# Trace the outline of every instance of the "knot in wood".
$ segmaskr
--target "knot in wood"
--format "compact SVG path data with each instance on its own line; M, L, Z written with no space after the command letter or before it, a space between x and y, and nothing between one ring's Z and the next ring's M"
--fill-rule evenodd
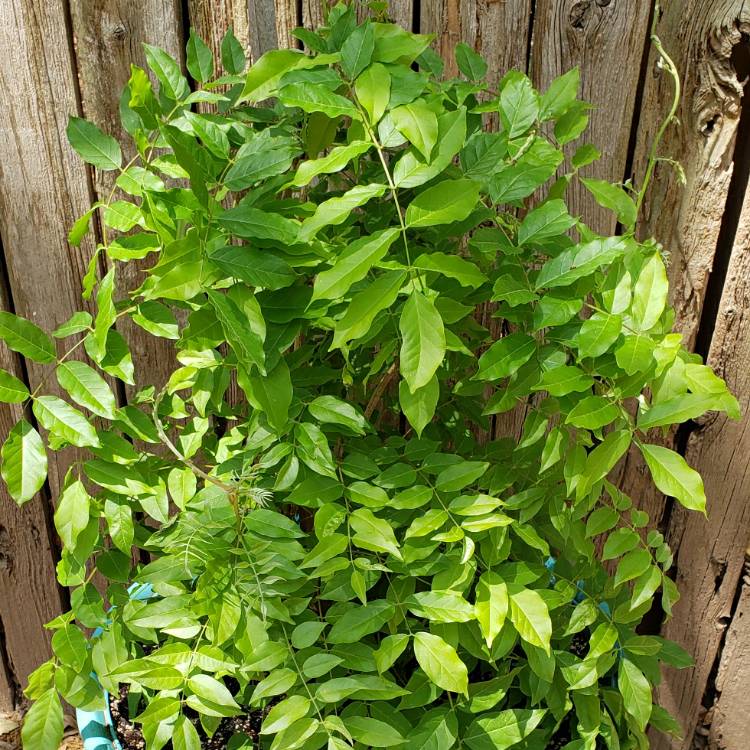
M110 32L110 36L117 41L122 41L127 38L128 34L128 28L124 23L120 21L113 26Z
M569 18L570 25L577 31L583 31L588 24L592 13L592 0L581 0L573 5L570 11Z

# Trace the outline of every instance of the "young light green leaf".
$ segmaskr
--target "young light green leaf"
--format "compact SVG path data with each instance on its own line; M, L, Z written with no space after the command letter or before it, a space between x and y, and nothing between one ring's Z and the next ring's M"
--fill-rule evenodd
M382 230L354 241L337 260L329 270L324 271L317 276L314 283L312 301L319 299L337 299L346 294L351 285L364 278L372 266L384 257L390 247L399 235L399 230L395 228Z
M25 750L48 750L58 747L63 738L63 710L58 693L55 688L50 688L37 698L25 717L21 734Z
M70 550L74 549L78 535L85 529L89 522L90 510L90 498L81 480L76 480L67 486L60 495L54 516L55 527L66 548Z
M390 114L397 129L421 154L429 164L430 156L438 136L438 124L436 115L424 100L419 99L391 110Z
M376 517L368 508L359 508L350 515L349 522L355 533L352 539L353 543L363 549L389 553L400 560L402 556L393 530L386 520Z
M44 428L57 437L77 447L98 447L100 442L95 430L82 413L56 396L47 395L37 397L33 403L33 412L39 422Z
M411 228L426 227L450 223L466 219L476 206L479 198L479 184L470 179L459 179L457 180L445 180L427 189L418 195L407 208L405 218L406 224Z
M414 651L418 664L433 683L439 687L449 691L461 694L468 694L468 672L466 666L460 658L454 648L437 635L425 632L419 632L414 635Z
M536 349L536 342L531 336L521 333L514 333L502 338L494 343L479 359L479 369L474 379L483 380L500 380L513 374L532 357Z
M546 653L550 653L550 641L552 629L548 608L543 598L533 589L524 588L519 591L510 593L510 608L509 612L510 620L522 639L533 645L543 649Z
M0 451L2 476L13 499L20 505L33 498L47 479L47 457L44 445L38 432L23 418L11 430Z
M488 648L491 648L494 641L502 629L506 619L509 606L508 591L504 580L496 573L489 571L480 576L476 589L475 613Z
M666 495L676 498L686 508L706 513L706 497L702 478L695 470L690 467L681 455L663 446L647 444L638 444L649 468L653 479L658 489Z
M437 377L433 375L426 385L412 392L404 379L399 383L399 402L404 415L419 437L424 429L431 421L435 413L440 393L440 385Z
M23 403L29 396L29 390L23 382L11 374L4 370L0 369L0 402L7 403Z
M8 312L0 311L0 338L7 344L9 348L36 362L45 363L53 362L56 358L56 352L54 344L49 338L39 327L27 320Z
M65 389L74 401L99 416L109 419L115 419L116 400L108 384L98 373L85 363L74 360L69 360L58 365L56 372L57 379L61 387Z
M629 658L625 658L620 661L618 672L618 687L623 698L623 704L625 711L633 717L641 730L645 731L652 709L652 696L650 684L639 668Z
M410 390L414 392L428 384L443 361L445 354L445 334L442 318L431 300L420 292L413 290L405 304L399 322L402 339L400 354L400 371Z
M114 138L105 134L94 124L81 118L71 116L67 127L66 134L70 143L83 160L101 170L115 170L121 168L122 156L119 144Z

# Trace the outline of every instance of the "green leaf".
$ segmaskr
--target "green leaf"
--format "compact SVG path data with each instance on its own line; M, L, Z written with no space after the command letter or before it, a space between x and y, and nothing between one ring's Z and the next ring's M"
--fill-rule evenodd
M345 222L354 209L363 205L373 198L382 196L386 189L386 185L378 184L355 186L341 196L329 199L318 205L314 215L304 221L300 233L300 240L309 241L323 228L327 226L335 226Z
M626 249L626 244L621 238L615 237L597 239L574 247L561 253L548 261L543 265L536 280L536 289L568 286L579 279L591 274L602 266L608 264L622 256Z
M548 654L550 653L550 641L552 629L548 608L544 600L537 591L525 588L517 591L510 593L510 607L509 614L511 622L523 640L542 649Z
M213 75L214 70L213 55L210 49L200 37L196 34L194 29L191 28L186 50L187 52L187 67L188 71L194 80L203 83L209 80Z
M241 363L249 369L256 365L262 374L265 374L265 354L263 350L263 339L253 327L248 325L247 317L234 301L227 296L208 289L207 294L210 302L217 315L225 336Z
M241 44L233 33L233 29L229 28L222 39L220 51L222 64L227 73L235 75L241 74L244 70L247 62L244 51ZM246 83L245 89L248 88Z
M551 239L556 238L563 234L575 224L575 220L568 212L564 201L557 199L551 199L529 212L524 219L518 231L518 245L533 244L541 244Z
M260 730L260 734L275 734L287 728L297 720L307 716L312 704L309 698L305 696L292 696L285 699L273 706L264 719Z
M341 48L341 67L344 73L350 80L354 80L371 62L375 46L375 38L372 25L368 22L356 27L344 42Z
M569 413L565 421L577 427L595 430L609 424L620 416L620 410L617 405L601 396L588 396L577 403Z
M269 424L278 434L282 433L287 424L289 416L289 410L293 397L293 389L288 366L284 359L280 359L276 367L264 376L250 376L249 381L251 388L251 399L266 415Z
M500 380L513 374L534 355L536 348L536 342L530 335L519 333L513 333L495 342L479 359L479 369L474 379L483 380Z
M200 750L202 745L199 735L195 726L185 715L180 715L174 725L171 734L171 739L174 750Z
M399 404L404 415L419 437L424 429L431 421L435 413L440 393L440 386L437 377L433 376L427 384L413 392L412 392L404 379L399 384Z
M361 106L366 110L371 124L375 125L379 122L386 110L390 98L391 78L387 68L379 63L373 63L359 75L355 83L355 92Z
M559 397L570 393L587 391L595 384L593 378L577 367L569 365L560 365L544 372L538 385L534 386L534 390L545 390L553 396Z
M449 466L441 471L438 475L435 482L435 487L439 490L445 492L454 492L459 491L472 484L485 474L491 465L487 462L471 461L460 461Z
M431 300L419 292L413 290L403 308L399 323L399 327L402 337L402 343L400 353L400 371L409 388L413 392L427 385L433 377L443 361L445 354L445 333L442 318Z
M56 352L54 344L44 332L34 324L27 320L8 312L0 311L0 337L7 345L11 349L34 361L42 363L49 363L56 360Z
M424 100L419 99L391 110L390 114L397 129L421 153L425 160L429 163L431 153L437 141L438 133L438 124L436 115Z
M687 393L680 396L655 404L646 411L639 411L638 422L638 428L644 431L654 427L665 426L681 423L695 419L710 410L721 408L721 399L713 395L697 393Z
M561 76L554 79L546 91L541 96L539 116L541 120L556 119L566 112L575 101L580 84L580 69L576 67Z
M149 68L153 71L160 83L160 91L173 101L179 101L185 98L190 92L189 84L183 75L176 60L160 48L144 43L143 46Z
M652 696L650 684L639 668L627 657L620 661L618 672L618 687L623 698L623 706L626 712L634 718L638 727L644 732L651 715L652 707Z
M362 549L391 554L398 559L402 559L402 555L392 528L384 519L376 517L368 508L358 508L349 517L350 526L355 532L351 542Z
M635 203L631 197L621 186L612 184L604 180L589 178L581 178L581 181L592 194L598 204L615 212L620 223L629 228L634 225L637 217Z
M380 312L391 307L397 298L398 294L406 279L406 273L402 271L391 271L385 273L354 296L345 314L336 322L331 349L338 348L351 340L359 338L368 333L375 318Z
M344 425L356 434L364 435L367 427L366 420L352 405L331 395L323 395L313 400L308 406L309 413L321 423Z
M545 709L511 709L485 715L475 720L467 729L464 741L470 750L504 750L523 741L539 724L547 713Z
M439 252L422 254L411 263L413 267L422 270L434 271L447 277L455 279L463 286L478 288L488 280L475 264L458 256Z
M199 698L207 704L228 709L228 713L221 712L219 715L232 715L236 712L239 712L239 707L228 689L222 682L211 676L206 674L197 674L187 679L187 687Z
M70 143L83 160L101 170L115 170L121 168L122 156L119 144L114 138L105 134L94 124L81 118L71 116L65 133Z
M0 402L7 403L23 403L29 396L29 390L23 382L11 374L4 370L0 369Z
M500 96L500 118L509 139L515 138L527 132L535 122L539 114L539 98L527 76L517 71L512 71L505 76Z
M654 327L661 317L667 303L668 285L666 269L659 253L655 253L646 262L641 269L634 287L631 311L632 318L639 330L647 331Z
M378 748L383 747L390 747L403 745L405 739L395 726L380 720L368 717L355 715L346 717L344 721L346 728L357 741L368 747Z
M130 507L127 503L119 503L106 498L104 506L104 515L107 522L108 530L111 538L116 547L125 554L130 554L135 532L132 511Z
M648 370L654 363L655 342L648 336L641 334L625 334L622 342L615 351L615 356L617 363L629 376Z
M487 72L487 64L481 56L465 43L459 42L455 47L455 54L456 62L461 73L470 80L480 82L485 76Z
M13 499L20 505L31 499L43 485L47 475L47 458L44 445L38 432L23 418L11 430L0 451L2 462L2 476Z
M234 235L247 239L265 240L284 245L293 244L297 239L300 227L293 221L275 213L269 213L245 204L241 204L224 212L218 219L219 224Z
M418 195L407 208L405 218L407 226L414 228L426 227L450 223L466 219L476 206L479 199L479 184L469 179L458 179L456 180L445 180L427 189Z
M438 623L468 622L474 619L474 609L464 597L458 592L450 590L442 591L427 591L414 594L404 603L417 617L425 618Z
M325 435L316 425L305 422L297 425L295 432L298 448L297 455L310 468L317 473L334 478L338 477L329 445Z
M703 481L699 474L687 464L684 458L677 453L663 446L644 444L638 445L649 467L653 479L658 489L666 495L676 498L684 507L693 510L697 510L705 514L706 510L706 499Z
M76 480L65 488L61 494L55 511L54 518L55 527L66 548L70 550L74 549L79 535L88 525L90 512L90 498L81 480Z
M286 107L297 107L308 113L321 112L330 118L343 117L349 117L356 121L361 119L360 113L349 99L331 91L325 86L300 83L292 83L282 87L279 93L279 99Z
M58 747L62 740L64 727L63 718L63 710L58 693L55 688L50 688L37 698L25 716L21 734L25 750L50 750Z
M466 666L459 657L455 649L438 635L425 632L419 632L414 635L414 652L418 664L433 683L442 689L461 694L468 695L468 672Z
M114 419L116 406L115 397L106 381L94 370L83 362L73 360L69 360L58 365L56 372L57 380L76 403L88 409L95 414L108 419Z
M331 149L329 153L321 158L307 161L301 163L290 183L297 187L302 187L308 184L318 175L338 172L344 169L352 159L362 155L371 148L372 144L368 141L354 141L344 146L337 146Z
M618 338L622 329L622 316L600 312L596 312L588 319L584 321L578 334L576 343L581 357L598 357L608 351Z
M494 641L501 631L506 620L509 607L508 591L505 582L498 574L488 570L480 576L476 589L475 613L488 648L491 648Z
M313 289L312 301L319 299L337 299L345 295L353 283L363 279L374 264L381 260L399 235L399 228L392 227L361 238L351 243L330 269L322 272L316 277Z
M100 447L100 442L95 430L83 414L59 398L51 395L37 397L33 403L33 412L40 424L56 437L78 447Z
M210 256L211 261L217 265L225 274L239 279L251 286L274 290L287 287L294 283L297 276L287 262L271 251L247 246L227 245L213 252Z
M394 616L396 606L385 600L375 600L363 606L355 605L341 616L333 625L326 639L328 643L335 644L356 643L366 636L379 630Z

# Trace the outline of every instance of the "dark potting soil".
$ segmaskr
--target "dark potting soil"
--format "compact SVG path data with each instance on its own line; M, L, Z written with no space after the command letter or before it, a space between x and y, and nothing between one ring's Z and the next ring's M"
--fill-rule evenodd
M186 710L186 714L193 721L202 739L201 750L225 750L228 743L235 735L245 736L253 740L253 747L257 743L262 722L272 706L270 703L267 707L238 716L223 718L212 738L206 738L196 715L192 716ZM130 721L128 703L128 687L124 684L120 689L119 695L110 694L109 700L111 714L117 738L125 750L145 750L146 745L141 729ZM171 750L173 746L169 743L164 750Z

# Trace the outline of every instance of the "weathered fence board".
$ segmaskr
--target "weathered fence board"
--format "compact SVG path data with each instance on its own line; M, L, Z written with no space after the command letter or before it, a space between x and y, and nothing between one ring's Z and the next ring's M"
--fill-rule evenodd
M80 303L80 281L95 245L91 238L75 249L66 243L66 230L94 197L108 197L113 177L97 175L95 181L66 144L64 132L69 114L83 114L119 138L118 99L132 63L143 65L142 41L158 45L181 57L187 28L191 26L211 45L220 71L220 40L230 26L254 61L269 48L301 46L291 33L297 25L315 26L324 19L325 0L52 0L7 0L0 7L0 88L9 92L0 115L0 189L0 235L4 247L8 294L0 288L0 308L16 310L46 327L61 323ZM688 183L682 188L671 166L660 163L645 203L641 234L656 236L668 250L677 324L689 345L696 343L727 378L746 410L750 407L750 327L750 198L745 198L750 147L737 139L745 77L750 73L750 7L742 0L669 0L656 30L681 72L684 88L678 123L670 127L660 152L682 162ZM750 583L741 584L745 552L750 536L750 514L744 456L750 448L746 423L714 419L697 426L688 439L666 438L704 473L709 501L709 520L680 512L654 491L636 456L627 459L623 482L634 497L664 528L676 554L675 574L684 596L664 631L697 656L694 670L666 673L660 696L677 714L686 729L683 742L654 737L657 750L709 747L713 750L743 750L746 745L750 671ZM648 46L651 1L581 0L389 0L390 15L407 28L436 35L435 48L445 56L448 76L457 73L452 47L460 40L478 49L488 61L491 80L496 81L511 67L527 71L539 87L576 64L581 69L582 95L594 105L586 138L604 153L585 173L614 181L643 175L650 144L671 100L672 83ZM47 637L40 624L58 612L64 600L53 578L57 542L49 531L50 495L54 497L69 455L52 466L49 489L19 512L7 496L0 494L0 638L0 709L16 698L30 671L47 653ZM152 383L165 377L169 352L133 328L123 331ZM569 195L574 211L603 232L613 230L615 221L595 205L581 185L573 184ZM22 361L2 347L0 365L37 385L42 377L41 367ZM517 434L524 411L497 418L497 434ZM18 415L17 408L0 408L2 437ZM140 276L130 275L123 286L134 288Z
M572 4L566 0L538 0L535 7L529 71L536 86L543 89L556 77L576 66L580 69L582 98L592 104L589 125L582 140L595 144L603 154L597 163L583 170L583 174L617 182L622 179L626 169L633 112L650 16L651 0L634 0L630 2L581 2ZM603 233L612 233L616 223L612 213L596 205L582 184L574 180L567 193L571 213L582 217L592 228Z
M746 366L750 358L750 195L747 191L740 227L736 237L708 360L738 396L745 417L737 423L722 416L710 418L691 434L686 459L703 474L708 501L708 519L676 508L672 511L667 539L676 551L676 581L682 597L674 610L674 618L664 627L664 635L682 644L695 658L695 668L678 672L668 670L659 696L680 719L687 732L683 744L670 745L688 750L702 700L713 700L710 681L725 631L731 620L750 536L750 475L745 458L750 450L750 369ZM656 738L655 748L671 747L665 739ZM745 679L749 665L744 664Z

